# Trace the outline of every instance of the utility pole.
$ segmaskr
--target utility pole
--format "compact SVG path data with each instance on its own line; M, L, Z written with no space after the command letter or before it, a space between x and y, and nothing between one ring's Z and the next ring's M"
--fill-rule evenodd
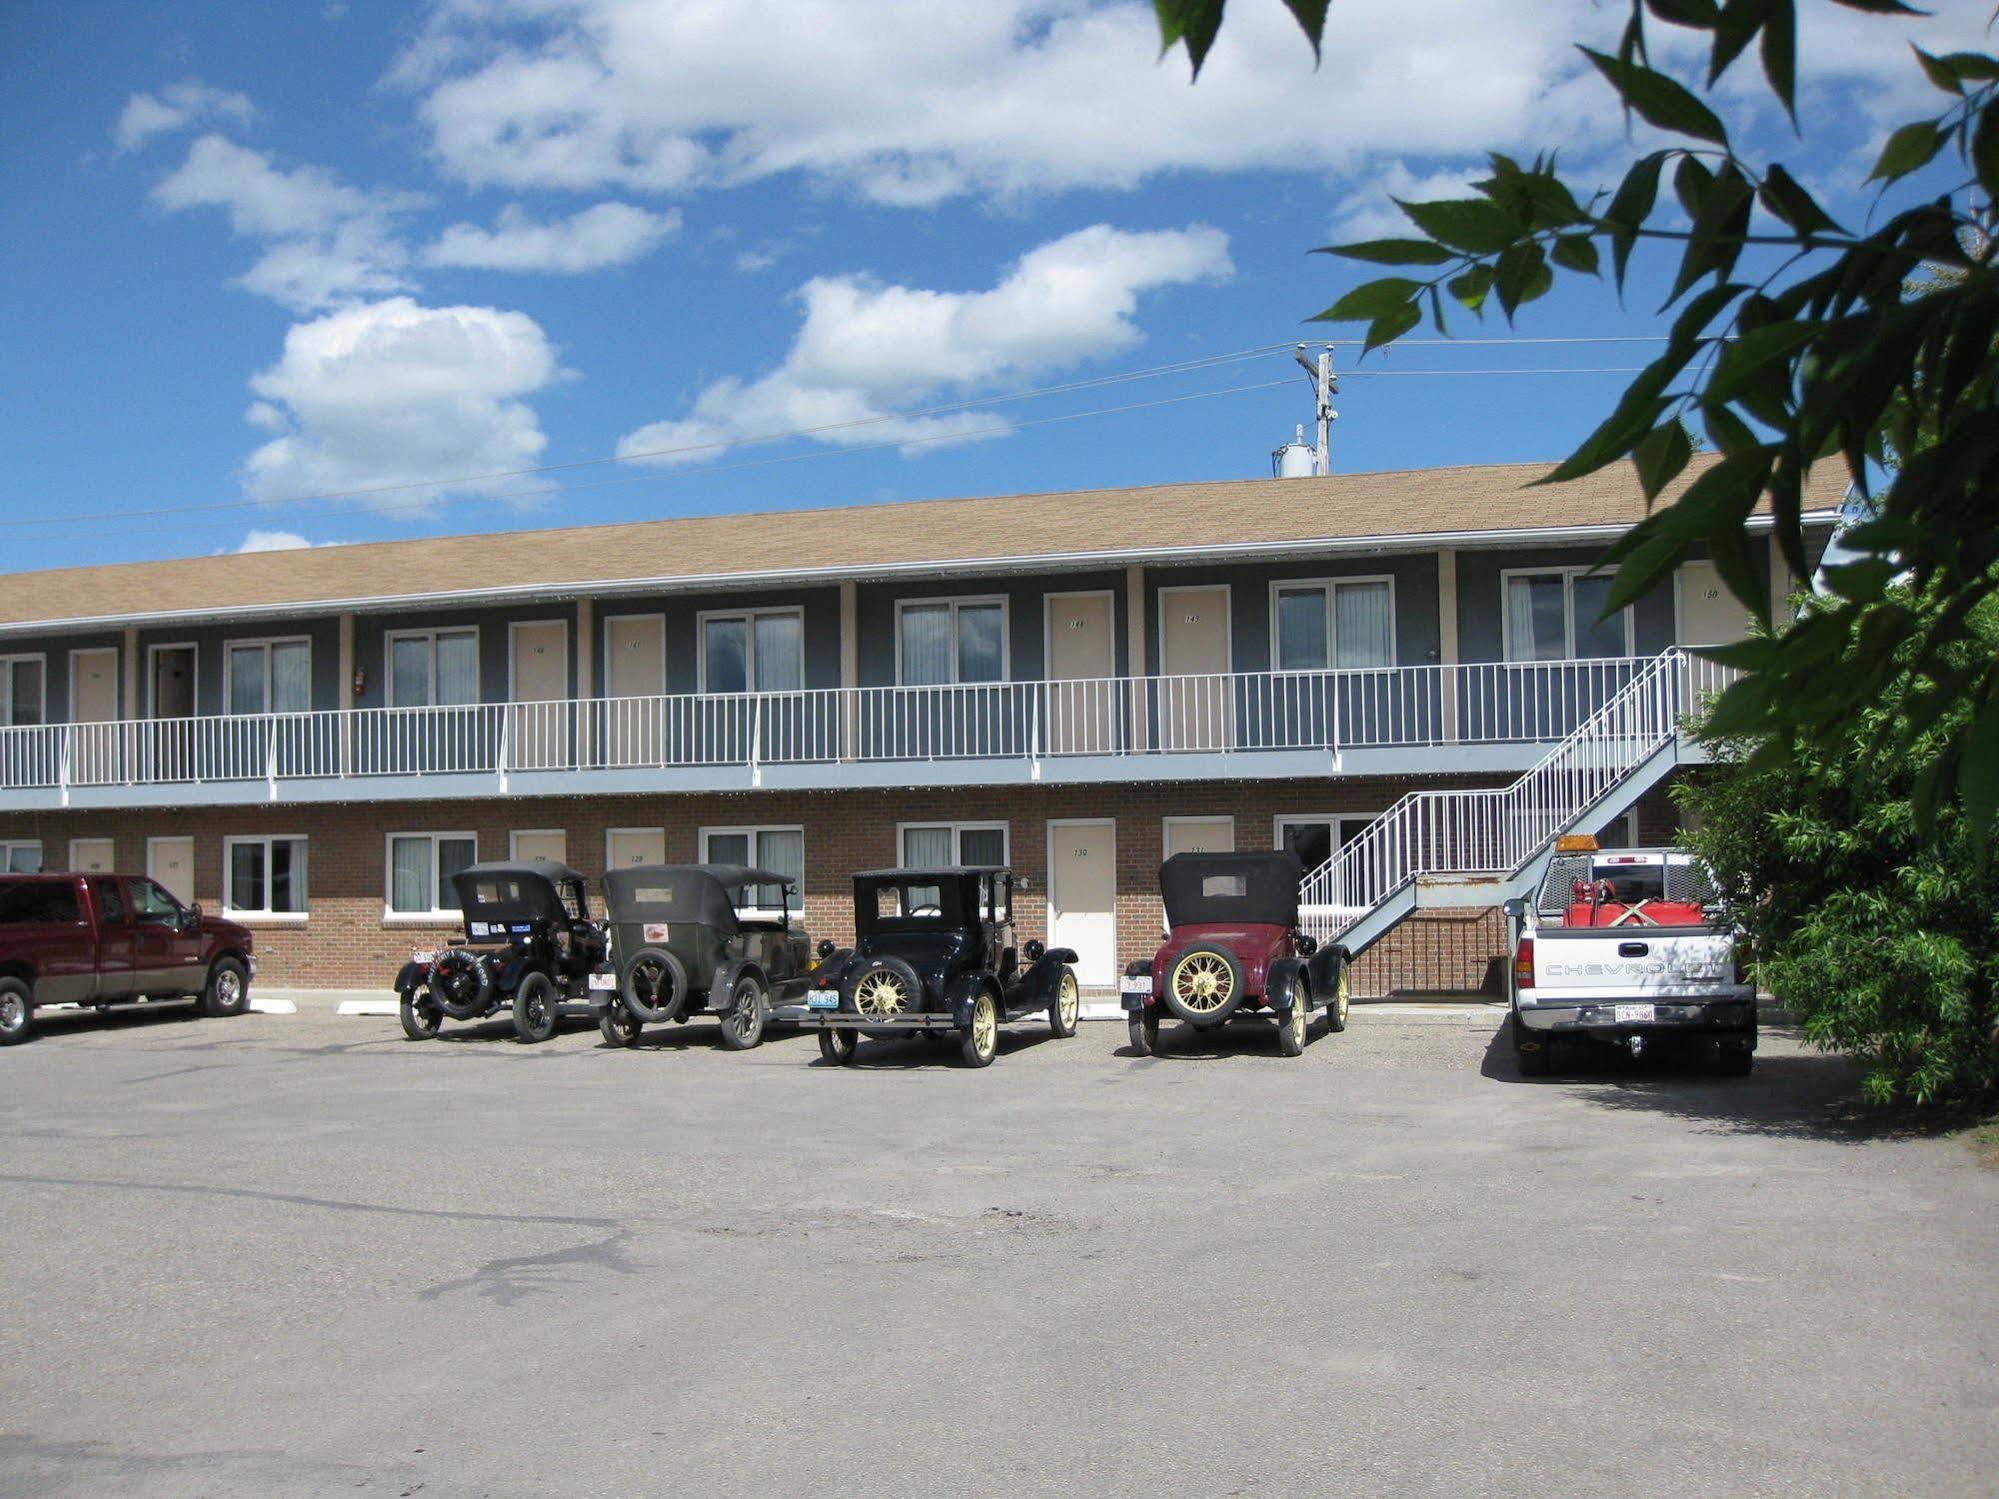
M1321 349L1315 363L1306 356L1305 345L1299 344L1295 357L1314 382L1316 400L1317 440L1314 458L1314 473L1320 477L1330 474L1329 436L1331 423L1339 416L1330 403L1338 389L1337 378L1332 369L1332 354L1329 346Z

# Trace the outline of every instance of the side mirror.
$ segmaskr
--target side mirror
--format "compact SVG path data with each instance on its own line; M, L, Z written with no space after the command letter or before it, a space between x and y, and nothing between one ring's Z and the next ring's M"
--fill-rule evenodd
M1516 897L1502 903L1501 912L1509 919L1517 921L1525 915L1526 903L1524 899Z
M1045 945L1040 939L1030 939L1025 945L1024 952L1029 962L1037 962L1042 958L1046 950Z
M822 960L829 958L837 951L836 944L829 939L822 939L817 946L817 954Z
M184 931L192 931L198 929L203 918L203 911L200 903L196 903L190 907L182 909L179 923L180 929Z

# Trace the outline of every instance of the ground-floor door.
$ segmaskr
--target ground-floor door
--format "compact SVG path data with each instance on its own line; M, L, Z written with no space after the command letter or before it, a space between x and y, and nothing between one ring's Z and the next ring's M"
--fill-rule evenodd
M194 904L194 861L193 838L183 836L163 836L148 838L146 874L186 905Z
M1085 986L1109 986L1116 982L1116 829L1113 820L1051 821L1048 826L1048 890L1050 946L1071 947L1078 953L1077 977Z

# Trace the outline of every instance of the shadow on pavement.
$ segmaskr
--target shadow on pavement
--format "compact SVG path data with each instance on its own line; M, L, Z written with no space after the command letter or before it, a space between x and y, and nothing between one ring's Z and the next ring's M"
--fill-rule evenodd
M1866 1068L1851 1058L1825 1053L1769 1050L1772 1031L1766 1027L1752 1074L1736 1079L1713 1074L1697 1044L1662 1047L1636 1060L1613 1046L1573 1041L1564 1046L1555 1076L1522 1077L1508 1026L1501 1025L1490 1042L1480 1072L1490 1080L1523 1087L1566 1088L1593 1106L1624 1112L1648 1112L1729 1132L1853 1144L1941 1137L1963 1127L1964 1120L1901 1107L1884 1108L1866 1103L1859 1090Z
M28 1043L59 1040L65 1036L124 1030L141 1030L176 1026L210 1018L203 1015L198 1002L161 1001L153 1004L139 1004L101 1010L37 1009L34 1014L35 1034Z

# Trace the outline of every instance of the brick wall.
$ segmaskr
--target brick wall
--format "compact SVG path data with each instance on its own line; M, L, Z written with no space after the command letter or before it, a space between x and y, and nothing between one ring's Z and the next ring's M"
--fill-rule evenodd
M898 863L898 822L1007 821L1011 863L1026 883L1017 903L1022 937L1045 936L1048 820L1110 818L1116 822L1118 956L1121 961L1153 951L1163 916L1155 888L1167 816L1232 816L1237 849L1269 848L1278 814L1379 813L1412 786L1376 777L1283 782L924 789L853 792L505 799L126 812L68 811L0 817L0 838L40 838L46 869L65 868L71 838L113 838L120 870L144 871L147 836L183 834L195 840L195 896L212 912L222 908L224 836L289 835L307 838L310 920L302 925L256 927L260 978L277 986L384 988L412 947L440 943L455 932L383 920L387 834L476 831L481 859L506 858L512 830L563 828L570 863L595 884L604 869L608 827L664 827L669 862L698 859L698 830L705 826L802 825L805 830L805 918L813 937L852 940L851 870ZM1445 991L1480 989L1500 945L1497 918L1472 912L1422 913L1374 949L1355 969L1355 993L1367 996L1398 989ZM1427 778L1425 788L1481 784L1469 778Z

